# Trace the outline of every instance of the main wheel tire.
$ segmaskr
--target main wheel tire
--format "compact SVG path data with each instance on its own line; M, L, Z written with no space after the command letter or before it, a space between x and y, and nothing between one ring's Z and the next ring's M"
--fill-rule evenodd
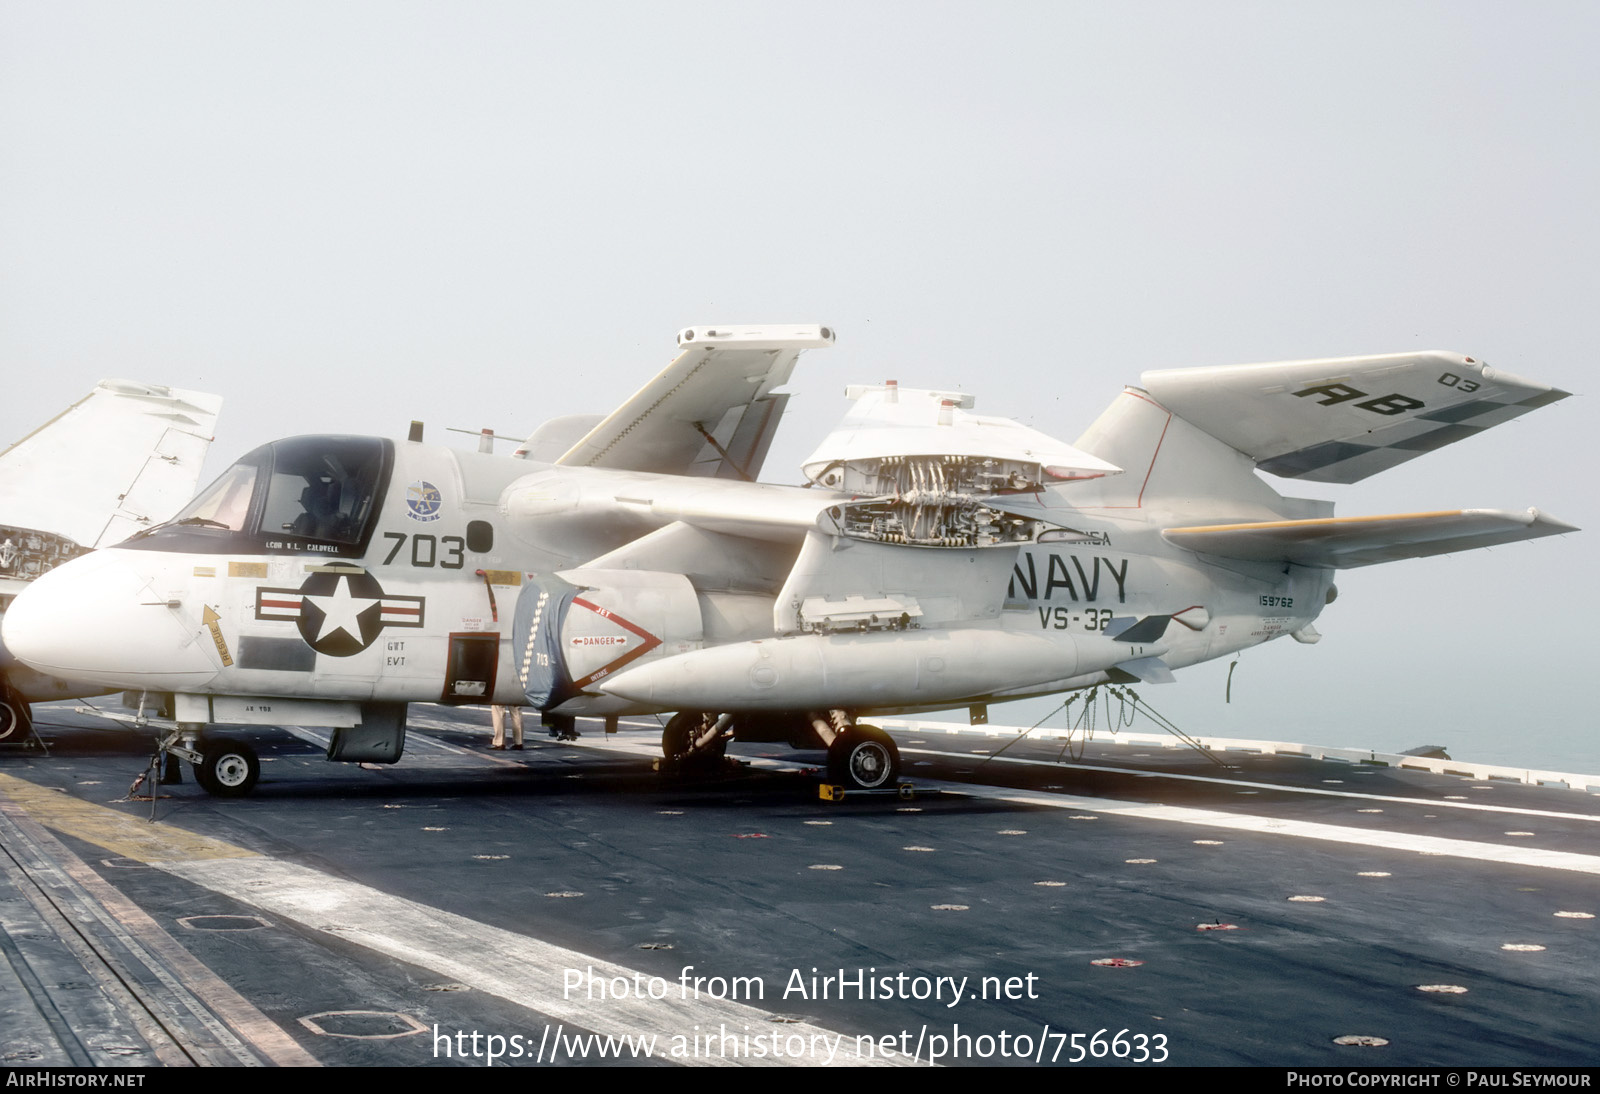
M257 783L260 773L260 762L254 750L246 743L234 741L213 741L205 744L202 750L203 762L193 768L196 780L209 794L221 797L241 797L248 794Z
M697 750L692 749L693 743L710 728L716 717L702 712L681 712L670 718L663 732L662 747L666 769L686 773L702 774L716 770L724 759L727 743L726 735L721 736L709 745Z
M31 726L31 712L28 703L9 687L0 685L0 743L16 743L24 741L29 737Z
M897 747L887 733L875 726L856 725L837 736L828 750L829 777L833 782L868 790L881 789L895 784L901 766Z

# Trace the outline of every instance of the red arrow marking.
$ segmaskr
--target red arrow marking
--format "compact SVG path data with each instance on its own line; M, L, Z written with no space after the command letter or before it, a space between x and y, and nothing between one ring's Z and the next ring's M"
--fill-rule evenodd
M643 643L586 676L574 682L574 686L580 690L642 656L661 644L661 639L626 619L581 597L575 597L572 604L585 608L618 625L643 639Z

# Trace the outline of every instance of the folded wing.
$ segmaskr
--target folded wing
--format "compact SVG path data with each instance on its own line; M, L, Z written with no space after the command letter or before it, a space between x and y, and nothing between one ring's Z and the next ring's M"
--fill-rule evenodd
M680 353L661 373L579 439L554 462L564 465L755 480L789 397L773 390L787 381L801 351L833 345L834 335L828 327L806 326L721 326L688 328L679 334Z
M1569 393L1490 367L1470 357L1438 350L1415 353L1153 371L1142 374L1141 385L1168 409L1254 460L1259 469L1282 477L1350 484L1566 397Z

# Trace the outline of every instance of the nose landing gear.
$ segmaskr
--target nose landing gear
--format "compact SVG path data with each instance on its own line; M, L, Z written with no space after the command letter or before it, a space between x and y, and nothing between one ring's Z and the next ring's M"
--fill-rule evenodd
M221 797L242 797L250 793L258 781L261 771L260 761L254 749L246 742L222 738L202 738L198 724L180 723L177 728L166 734L157 747L163 758L178 757L190 761L197 784L210 795Z
M201 761L193 766L196 780L209 794L222 797L241 797L248 794L258 781L260 773L260 762L254 750L245 742L226 740L213 740L205 743L201 752Z

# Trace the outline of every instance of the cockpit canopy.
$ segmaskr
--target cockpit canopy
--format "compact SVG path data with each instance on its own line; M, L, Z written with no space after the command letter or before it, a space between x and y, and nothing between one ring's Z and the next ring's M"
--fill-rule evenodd
M262 446L240 458L169 522L132 537L121 546L138 549L211 553L319 551L335 555L363 554L393 465L393 442L371 437L317 435L285 439Z

